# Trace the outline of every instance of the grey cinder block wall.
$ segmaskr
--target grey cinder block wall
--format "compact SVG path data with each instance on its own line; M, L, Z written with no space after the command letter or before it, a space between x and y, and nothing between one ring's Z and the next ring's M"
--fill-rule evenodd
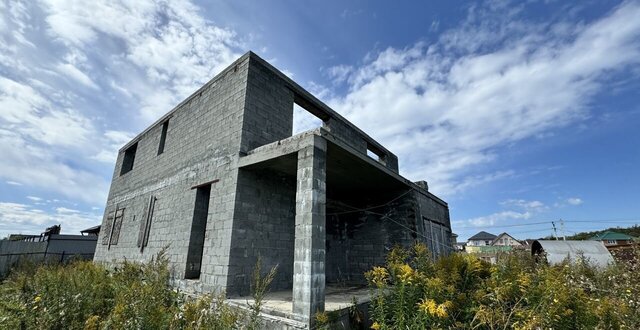
M451 249L448 204L429 192L425 182L415 184L398 174L398 157L252 52L248 52L123 147L118 154L95 255L97 262L147 261L164 248L173 268L177 285L195 293L224 290L231 296L249 294L251 272L259 256L266 269L278 264L278 274L271 289L293 291L293 318L312 324L315 312L324 310L325 286L339 283L364 284L363 273L374 265L383 263L385 255L394 244L410 245L417 241L426 243L435 255L447 254ZM292 136L294 102L322 120L322 127Z

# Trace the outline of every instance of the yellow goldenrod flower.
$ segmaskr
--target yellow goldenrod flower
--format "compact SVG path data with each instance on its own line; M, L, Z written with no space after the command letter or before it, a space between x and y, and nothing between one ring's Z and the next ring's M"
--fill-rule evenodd
M367 278L374 284L378 287L381 287L385 285L387 281L389 275L387 269L383 267L378 267L376 266L370 271L366 273Z
M380 324L378 322L374 322L371 327L371 329L377 330L381 328Z
M438 305L437 304L434 300L430 299L426 299L419 303L418 306L421 311L427 314L434 315L437 313L437 309Z
M403 264L398 267L398 272L399 280L403 283L408 283L410 284L413 280L414 276L414 272L410 265L406 264Z

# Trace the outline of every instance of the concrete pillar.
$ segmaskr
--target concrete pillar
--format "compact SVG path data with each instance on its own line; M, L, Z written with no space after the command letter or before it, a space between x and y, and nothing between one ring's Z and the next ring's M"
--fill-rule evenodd
M298 153L297 184L296 200L295 233L294 269L293 288L293 313L302 320L313 323L315 313L324 311L325 299L325 245L326 233L325 229L326 223L325 215L326 197L326 140L314 135L313 145L301 149Z

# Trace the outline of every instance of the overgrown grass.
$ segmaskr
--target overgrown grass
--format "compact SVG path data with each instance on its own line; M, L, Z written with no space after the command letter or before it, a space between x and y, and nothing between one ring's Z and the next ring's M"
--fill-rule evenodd
M240 311L230 308L224 301L224 294L191 299L173 290L169 284L170 274L167 258L161 252L151 262L144 264L127 262L121 263L115 270L109 270L101 265L85 261L79 261L66 265L54 265L26 268L13 273L0 287L0 323L3 329L231 329L240 327L246 316Z
M366 274L374 295L370 308L374 329L640 329L640 275L638 259L634 262L617 264L606 269L593 268L585 262L552 266L537 264L526 254L513 254L504 258L496 265L490 265L471 255L453 254L433 263L425 246L420 244L410 249L395 248L388 256L385 267L375 267Z

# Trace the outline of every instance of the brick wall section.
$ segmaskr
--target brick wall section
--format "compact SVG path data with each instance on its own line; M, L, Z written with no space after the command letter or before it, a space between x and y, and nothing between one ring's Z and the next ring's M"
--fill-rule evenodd
M327 217L327 253L326 276L327 283L342 285L360 285L367 284L363 273L370 270L372 266L384 264L387 249L393 245L391 241L387 226L379 216L370 214L348 214L344 215Z
M425 236L430 237L424 241L431 251L434 257L440 256L449 253L453 248L451 238L450 219L448 207L441 202L431 196L427 193L423 193L420 188L416 193L417 207L418 205L417 222Z
M119 153L109 194L105 216L117 207L126 209L118 243L107 250L107 245L97 244L95 260L105 262L126 260L147 261L165 246L177 279L184 277L184 272L196 193L191 187L214 179L221 180L212 185L209 212L206 230L202 273L200 278L206 286L224 287L226 283L231 226L235 200L237 172L235 168L240 147L242 115L247 81L248 57L243 57L174 109L170 114L164 154L157 155L158 146L164 118L135 139L138 143L133 170L120 176L124 149ZM148 244L143 253L137 245L140 223L144 219L150 195L157 196Z
M366 155L367 153L367 142L357 131L352 128L346 123L334 118L331 118L324 123L323 128L325 129L342 142L359 152Z
M234 217L231 251L231 258L232 262L229 270L228 293L234 295L248 295L250 291L250 277L259 255L261 256L263 272L267 272L272 267L278 265L278 272L271 286L272 290L292 289L293 273L295 214L295 202L296 184L295 177L290 177L267 170L250 170L240 169L238 177L238 192L236 196L236 200L238 207Z
M242 143L241 150L245 152L260 146L292 136L293 126L293 114L294 94L285 84L283 80L257 60L251 59L248 73L247 96L245 102L245 109L242 130Z
M440 250L435 250L434 239L443 242L444 238L440 228L432 234L429 227L425 227L423 223L423 216L430 219L446 228L449 221L448 209L427 195L415 190L392 204L383 211L375 211L389 216L393 221L374 214L359 213L334 216L327 216L327 236L326 251L327 255L326 272L327 283L354 285L360 285L367 284L363 274L376 265L381 265L385 263L385 256L393 246L398 245L409 247L416 242L422 242L436 252L445 253L443 245L439 245Z

